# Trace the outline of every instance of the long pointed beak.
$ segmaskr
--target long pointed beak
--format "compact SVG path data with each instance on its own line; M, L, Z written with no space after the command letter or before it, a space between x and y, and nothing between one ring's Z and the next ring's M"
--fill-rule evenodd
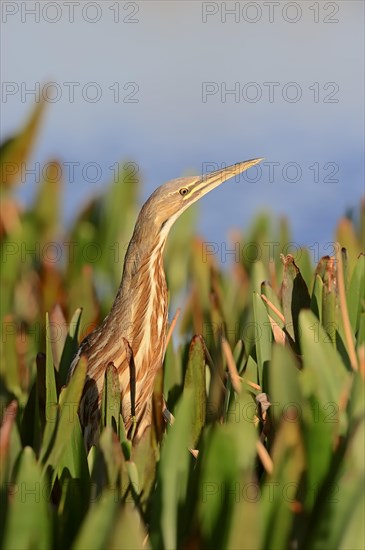
M205 194L229 179L242 173L263 160L263 158L255 158L257 159L252 159L235 164L216 171L205 174L198 180L194 186L194 192L198 192L200 194Z

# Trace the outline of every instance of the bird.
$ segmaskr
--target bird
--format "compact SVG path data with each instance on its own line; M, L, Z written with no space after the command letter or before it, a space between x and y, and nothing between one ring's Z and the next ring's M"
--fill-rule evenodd
M109 364L113 364L118 374L120 386L121 411L127 437L137 443L151 423L152 415L152 396L155 378L164 361L168 320L168 292L163 263L163 252L170 229L183 212L191 205L227 180L242 173L260 162L262 158L248 160L201 175L174 179L158 187L145 202L140 211L125 255L121 282L111 309L101 324L83 339L71 363L68 375L69 382L82 356L87 358L87 374L79 406L79 416L86 448L96 445L99 437L100 411L105 372Z

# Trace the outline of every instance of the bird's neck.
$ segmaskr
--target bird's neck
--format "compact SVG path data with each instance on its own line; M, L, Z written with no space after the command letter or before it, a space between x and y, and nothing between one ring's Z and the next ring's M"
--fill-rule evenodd
M147 273L151 274L154 269L159 268L163 271L163 253L166 241L165 236L160 235L153 239L149 239L147 243L141 242L134 234L128 246L124 261L123 272L120 290L130 292L137 280L139 285L150 278Z
M167 235L162 234L156 235L155 239L151 238L153 235L143 240L138 238L135 231L128 247L124 261L123 273L121 283L111 311L111 317L120 318L119 313L123 310L123 318L126 322L135 323L136 317L143 316L144 312L149 310L148 305L150 300L156 300L161 292L160 299L166 302L167 298L167 292L163 262L163 253ZM123 330L125 327L119 327Z

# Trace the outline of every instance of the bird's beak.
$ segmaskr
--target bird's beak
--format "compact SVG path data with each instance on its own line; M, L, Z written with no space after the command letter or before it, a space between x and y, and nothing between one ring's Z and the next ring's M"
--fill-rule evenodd
M229 179L242 173L251 167L254 166L263 160L263 158L257 158L235 164L216 171L205 174L202 176L194 183L193 188L194 194L196 193L200 196L204 195L224 182Z

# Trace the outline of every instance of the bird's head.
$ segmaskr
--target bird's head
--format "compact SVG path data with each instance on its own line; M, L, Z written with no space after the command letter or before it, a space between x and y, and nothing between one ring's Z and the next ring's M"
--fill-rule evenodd
M238 163L219 170L198 176L179 178L170 181L157 188L144 205L141 212L145 220L148 217L151 223L159 232L167 234L169 230L178 217L192 204L227 180L235 176L240 174L260 162L263 158L258 158Z

